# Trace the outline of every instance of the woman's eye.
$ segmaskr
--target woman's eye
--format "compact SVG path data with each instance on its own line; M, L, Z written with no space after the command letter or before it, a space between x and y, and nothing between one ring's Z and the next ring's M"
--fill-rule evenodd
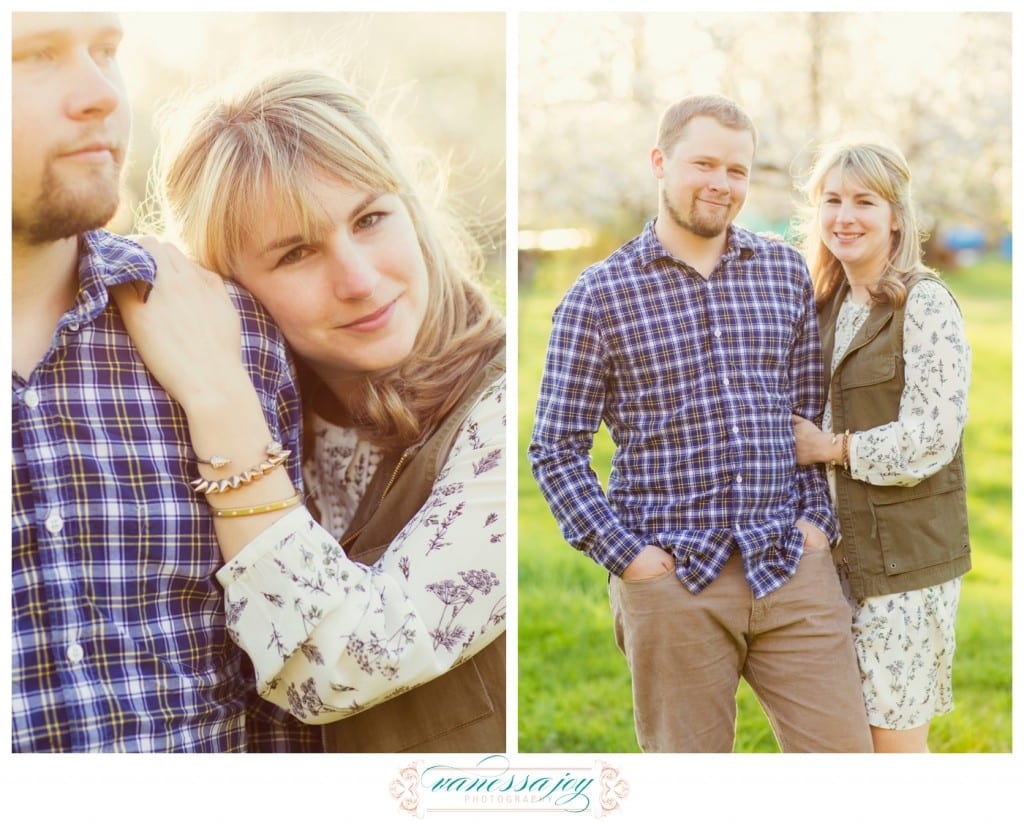
M285 253L278 261L277 266L284 266L296 263L300 261L310 254L311 250L305 246L298 246Z
M363 230L371 228L378 224L380 220L386 216L386 212L378 211L376 212L372 212L362 216L356 221L355 227L359 230Z

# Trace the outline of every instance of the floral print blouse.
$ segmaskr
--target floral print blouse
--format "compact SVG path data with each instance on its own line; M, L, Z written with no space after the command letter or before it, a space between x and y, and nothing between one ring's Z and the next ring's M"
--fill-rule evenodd
M961 313L953 298L941 284L923 279L911 290L906 303L903 346L905 365L905 381L897 420L867 430L851 433L849 445L850 473L855 479L876 485L913 486L952 461L966 423L971 354ZM869 306L852 302L848 296L837 317L832 367L833 371L870 311ZM832 430L831 395L823 421L823 430Z
M505 469L506 387L504 375L485 390L458 433L449 456L427 501L372 567L350 561L338 542L380 462L380 452L350 430L314 419L315 450L307 459L306 483L322 514L323 528L302 507L288 514L255 539L217 573L225 592L228 632L253 660L260 694L309 724L337 721L439 676L485 647L504 631L506 599L505 580Z

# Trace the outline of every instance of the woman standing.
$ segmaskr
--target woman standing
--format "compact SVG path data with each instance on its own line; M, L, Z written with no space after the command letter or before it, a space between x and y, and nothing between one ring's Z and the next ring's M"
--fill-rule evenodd
M970 375L970 352L959 307L945 285L922 263L920 240L911 195L911 175L901 152L881 145L862 143L836 146L821 154L805 188L814 213L805 226L805 251L815 288L826 373L832 374L822 430L803 418L794 417L798 462L826 464L842 537L833 552L841 580L853 608L853 632L862 675L863 692L876 752L926 752L930 719L953 709L951 674L955 641L954 628L962 575L971 568L962 445Z
M126 323L151 370L185 409L202 482L195 483L211 510L226 563L217 576L225 588L228 630L253 661L261 695L309 723L325 724L325 746L332 751L500 751L505 749L504 579L505 445L504 319L474 280L474 260L460 234L427 208L401 169L392 148L364 107L331 77L317 72L275 73L235 93L203 101L193 117L178 121L180 138L163 144L159 197L170 229L205 272L167 244L143 240L160 265L157 283L145 306L130 291L118 294ZM273 440L237 352L238 323L216 271L248 289L270 311L298 359L305 424L304 474L318 525L278 465L288 457Z

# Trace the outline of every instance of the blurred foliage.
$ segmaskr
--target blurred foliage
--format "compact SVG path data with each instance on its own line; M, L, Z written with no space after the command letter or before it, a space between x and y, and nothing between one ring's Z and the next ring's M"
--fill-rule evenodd
M703 13L520 15L519 111L520 115L519 206L521 228L580 227L621 237L631 237L656 209L656 186L649 169L649 155L662 111L675 100L694 93L722 93L736 100L751 115L760 134L750 194L739 222L756 231L783 226L793 204L793 179L806 171L814 149L823 141L856 136L882 136L902 148L915 174L915 193L926 230L957 221L978 225L997 238L1011 223L1011 19L1008 13Z

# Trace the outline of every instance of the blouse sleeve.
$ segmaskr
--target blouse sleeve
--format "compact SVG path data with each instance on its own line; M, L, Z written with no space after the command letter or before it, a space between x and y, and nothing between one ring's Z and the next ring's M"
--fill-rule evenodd
M902 392L898 417L895 421L853 434L850 439L850 473L855 478L871 484L913 486L953 461L966 423L971 363L971 353L959 307L943 286L924 280L911 290L907 302L904 323L905 384Z
M502 377L483 394L459 432L429 498L372 567L350 561L337 541L301 507L283 518L247 546L217 573L225 590L227 626L232 638L252 658L261 695L309 724L337 721L439 676L484 648L505 630L505 383Z

